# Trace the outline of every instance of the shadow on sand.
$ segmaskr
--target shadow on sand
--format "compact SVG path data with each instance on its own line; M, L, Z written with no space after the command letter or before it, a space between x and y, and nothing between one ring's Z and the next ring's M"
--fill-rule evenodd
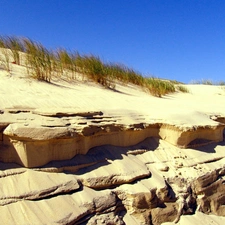
M143 141L135 145L126 147L122 147L109 145L106 145L95 147L89 150L89 152L85 155L80 155L82 154L77 155L71 159L69 160L57 161L53 161L49 163L42 167L43 169L52 168L65 168L63 171L67 173L66 168L72 167L76 167L80 169L82 168L82 173L84 173L97 168L101 166L107 165L109 164L108 160L114 160L123 159L123 155L127 155L131 152L136 150L140 150L153 151L159 146L159 140L160 139L151 137L152 138L147 138Z

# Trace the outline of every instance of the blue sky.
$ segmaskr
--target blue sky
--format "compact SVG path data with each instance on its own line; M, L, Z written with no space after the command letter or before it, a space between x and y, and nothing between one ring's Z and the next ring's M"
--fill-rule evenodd
M0 35L9 35L24 36L40 42L45 46L49 48L65 47L67 49L73 51L77 51L83 54L93 54L99 56L106 62L122 63L138 71L147 76L153 75L157 77L178 80L187 83L193 80L207 79L211 79L215 81L225 80L225 0L9 0L0 0Z

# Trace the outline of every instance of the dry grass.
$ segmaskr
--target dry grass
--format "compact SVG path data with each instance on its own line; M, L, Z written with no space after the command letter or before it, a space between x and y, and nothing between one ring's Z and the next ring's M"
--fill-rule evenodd
M175 87L177 91L185 93L189 93L189 92L188 88L182 85L176 85L176 87Z
M26 38L8 37L0 37L0 46L2 49L2 56L0 59L3 63L6 70L10 71L10 59L9 50L11 51L13 59L13 63L20 65L20 52L26 53L25 58L27 71L29 75L38 80L49 82L51 82L53 76L65 76L69 79L76 79L76 73L81 73L88 79L93 81L107 88L115 88L116 80L125 84L130 83L139 86L146 90L147 89L153 96L161 97L164 95L175 92L176 90L186 92L188 91L184 87L180 86L174 87L179 82L163 80L156 78L146 78L136 71L121 64L105 63L98 57L93 55L81 55L78 53L73 54L64 49L59 49L54 51L50 51L41 44Z
M202 80L197 80L191 81L191 84L195 84L208 85L213 85L224 86L225 85L225 81L214 81L210 79L200 79Z
M23 41L25 49L26 55L26 62L28 73L29 74L34 78L38 80L50 82L51 80L54 69L54 57L53 53L52 53L43 46L41 44L37 43L34 42L29 39L24 39Z
M149 91L153 96L162 97L162 96L170 93L174 93L176 90L174 84L169 81L164 81L157 78L151 77L153 78L150 78L146 79L146 86Z
M108 70L107 72L107 66L99 59L101 58L92 55L88 56L82 56L78 54L77 54L74 60L75 60L75 64L78 72L79 72L87 76L88 78L89 79L102 85L103 86L110 88L113 88L115 85L112 78L112 77Z
M0 64L2 68L9 72L10 72L10 55L9 50L6 45L5 40L5 38L4 37L0 37L0 46L1 50L0 59Z
M76 78L75 76L76 72L75 55L71 53L70 53L64 49L59 49L54 52L55 59L55 69L58 73L56 74L64 75L69 79L74 79Z

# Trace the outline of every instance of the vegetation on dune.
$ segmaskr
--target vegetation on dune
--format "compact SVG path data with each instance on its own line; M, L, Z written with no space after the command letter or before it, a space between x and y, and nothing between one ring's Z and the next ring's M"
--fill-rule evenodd
M107 68L103 62L101 61L99 57L96 57L92 55L88 56L82 56L78 54L76 58L75 59L75 63L78 71L82 73L87 76L87 78L104 86L109 88L113 88L114 87L114 83L111 75L113 74L108 73Z
M177 85L176 88L176 90L184 93L189 93L189 92L188 88L182 85Z
M38 80L40 80L50 82L51 80L54 69L54 57L53 53L52 53L43 46L28 39L23 39L24 47L25 47L26 59L26 63L28 74L29 74L34 78Z
M24 50L24 46L20 39L16 37L8 37L6 38L5 39L5 44L6 48L10 49L11 51L14 62L13 63L20 65L20 52L23 52Z
M212 85L225 86L225 81L215 81L208 79L200 79L202 80L197 80L191 81L191 84L197 84L208 85Z
M164 81L156 78L148 78L146 84L146 86L152 95L159 97L163 97L161 96L164 95L175 92L175 85L168 81Z
M34 78L42 81L51 82L53 76L59 77L62 76L68 79L76 79L76 73L80 73L88 79L100 84L105 87L110 88L115 88L116 80L125 84L130 83L141 87L148 91L153 95L159 97L177 91L188 92L187 88L181 85L176 81L163 80L152 77L150 78L144 77L139 73L132 69L120 64L110 63L104 63L100 58L93 55L81 55L78 53L71 53L64 49L60 49L51 51L46 48L41 44L26 38L8 37L0 37L1 58L0 59L4 68L9 72L11 63L20 65L22 63L20 57L21 53L25 53L23 63L26 67L29 75ZM9 61L12 57L13 61Z
M10 70L10 57L9 50L6 45L5 39L4 37L0 37L0 47L1 49L0 62L1 60L0 64L5 70L9 72Z
M56 70L58 75L66 75L67 78L75 79L76 68L75 57L76 57L75 54L70 53L64 49L58 49L60 50L56 50L54 54L55 70Z

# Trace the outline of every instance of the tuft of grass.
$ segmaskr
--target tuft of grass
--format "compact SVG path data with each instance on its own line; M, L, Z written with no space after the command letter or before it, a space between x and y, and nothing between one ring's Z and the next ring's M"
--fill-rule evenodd
M168 81L161 80L157 78L152 77L150 78L146 78L146 87L152 95L158 97L162 97L162 96L170 93L174 93L176 90L174 84Z
M173 84L178 85L185 84L176 80L172 80L168 79L166 80L172 83Z
M188 88L182 85L177 85L176 88L177 91L185 93L189 93L189 92Z
M225 81L219 81L219 82L208 79L203 79L201 80L191 81L191 84L196 84L209 85L213 85L224 86L225 85Z
M0 37L0 48L6 48L5 37L1 36Z
M200 80L195 80L190 82L193 84L198 84L209 85L213 85L213 81L209 79L202 79Z
M13 59L14 60L13 63L20 65L20 52L23 52L24 51L24 47L22 41L21 43L21 39L13 36L14 37L7 36L5 39L5 47L11 50Z
M219 81L218 84L220 86L225 86L225 81Z
M129 83L136 85L148 90L153 96L161 97L166 94L175 92L176 90L186 92L187 92L186 88L177 86L175 89L175 84L180 84L178 81L163 80L156 78L146 78L142 76L142 74L121 64L109 63L104 63L99 57L92 55L81 55L78 53L73 54L64 49L60 49L53 51L48 50L41 44L26 38L8 37L0 37L0 47L2 50L2 54L0 54L0 58L6 70L10 71L10 59L13 58L14 62L12 62L21 65L20 53L25 52L25 65L27 69L28 75L32 76L35 79L43 81L51 82L53 75L67 77L67 79L76 79L76 73L80 73L88 79L93 81L107 88L114 89L116 81L118 81L126 84ZM11 50L11 58L9 53Z
M129 79L128 77L127 68L124 68L126 67L122 65L109 63L110 64L105 64L105 70L107 74L109 74L110 77L112 77L112 79L117 80L124 83L128 83L129 82L128 79Z
M80 72L86 75L88 78L89 79L100 84L105 87L112 88L116 87L115 86L114 81L113 83L112 75L109 71L107 67L100 59L101 58L92 55L88 56L82 56L78 54L77 54L74 60L75 61L76 69L77 67L76 71Z
M1 52L0 57L1 65L3 68L4 69L8 72L10 72L10 57L9 50L7 48L6 44L6 40L5 38L1 36L0 39L0 44Z
M38 80L50 82L51 80L52 75L54 66L54 55L42 45L34 42L29 39L24 39L25 50L26 54L26 63L28 71L28 75L29 74L34 78Z
M115 82L116 80L120 81L124 83L131 83L140 86L144 86L145 82L145 78L140 74L132 69L129 68L125 66L118 64L113 64L111 63L109 64L102 62L100 58L92 55L88 56L80 56L79 54L74 57L75 58L76 70L77 71L84 74L90 79L106 87L110 88L114 88L115 86Z
M69 73L71 75L70 79L75 79L76 66L75 61L75 55L68 52L64 49L59 49L54 53L56 56L56 66L61 74L66 74L67 78L68 78Z
M127 71L128 82L129 82L136 85L140 86L144 86L145 82L145 78L140 74L136 72L132 69L127 68L126 72Z
M105 69L112 79L117 80L124 83L131 83L139 86L143 86L145 82L144 77L139 73L123 65L119 64L114 64L110 63L112 64L106 64L104 65Z

